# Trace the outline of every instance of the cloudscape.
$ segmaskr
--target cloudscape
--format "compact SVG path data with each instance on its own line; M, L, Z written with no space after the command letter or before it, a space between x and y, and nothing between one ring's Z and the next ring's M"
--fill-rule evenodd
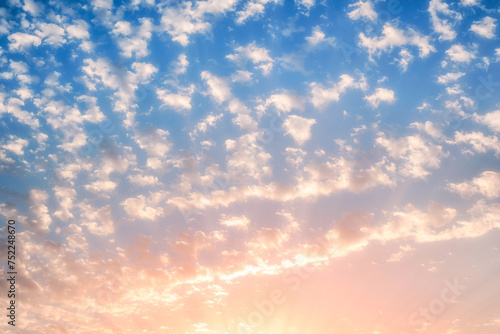
M323 334L496 334L500 333L500 2L492 0L189 0L98 0L78 1L4 0L0 6L0 225L2 333Z

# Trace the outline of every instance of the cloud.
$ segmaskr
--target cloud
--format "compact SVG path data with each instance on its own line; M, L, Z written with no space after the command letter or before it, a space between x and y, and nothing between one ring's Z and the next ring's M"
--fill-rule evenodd
M308 119L295 115L291 115L283 122L283 126L285 130L285 133L290 135L298 145L302 145L311 138L311 129L312 125L316 124L316 119Z
M52 23L42 23L39 25L39 29L35 32L43 41L43 43L50 45L54 45L59 46L65 43L67 41L64 37L66 33L64 29L57 25Z
M445 156L441 146L425 140L419 135L403 137L398 139L394 138L386 138L385 134L379 132L376 141L376 143L386 149L390 157L397 161L401 161L401 165L397 168L402 175L414 178L424 178L431 173L428 169L433 168L437 168L440 166L441 158Z
M142 19L140 27L136 28L131 28L129 24L121 21L116 23L113 31L117 34L126 36L118 38L118 44L122 51L121 54L125 57L130 58L135 55L136 58L146 57L149 53L148 46L148 42L151 38L151 32L153 28L152 22L148 19Z
M232 11L236 2L235 0L227 0L217 1L210 0L206 1L199 1L194 4L191 2L184 2L176 7L166 7L163 11L161 21L161 28L172 36L172 40L177 42L186 47L189 43L189 36L198 33L206 33L211 28L211 24L207 21L208 17L224 13L228 11Z
M474 52L467 51L463 46L459 44L456 44L452 46L445 52L452 61L457 62L470 63L470 61L476 57Z
M241 70L237 70L231 77L232 82L246 83L251 81L252 79L252 73L248 71Z
M431 22L433 26L435 32L439 34L439 40L441 41L452 40L456 37L456 33L453 29L453 25L457 22L461 20L462 16L457 12L450 9L448 4L439 0L430 0L428 11L431 17ZM440 14L442 17L441 19Z
M142 195L124 200L121 204L126 212L130 218L135 219L142 219L154 221L158 218L162 216L164 213L162 206L163 201L167 198L168 193L164 192L157 192L155 193L151 193L149 197Z
M215 127L215 123L220 119L223 117L223 113L221 113L217 115L215 115L211 113L211 114L207 115L207 117L199 122L195 127L195 128L191 134L190 133L191 137L194 137L200 134L205 134L207 131L209 127Z
M16 137L11 135L9 140L6 144L2 145L2 148L6 150L10 151L17 155L21 155L20 156L24 155L24 151L25 147L27 147L29 143L26 139Z
M362 75L358 81L348 75L344 74L339 77L339 83L334 83L330 88L326 88L322 85L314 82L310 84L311 92L311 101L314 106L319 109L323 109L327 107L331 102L335 101L339 101L340 95L346 91L349 88L365 90L367 89L367 85L366 78Z
M264 75L268 75L272 69L273 65L273 59L269 56L269 52L267 49L256 46L255 42L253 42L244 47L240 46L235 48L236 53L234 54L227 55L226 58L236 63L243 67L248 60L253 63L255 69L260 69Z
M367 0L365 3L361 0L357 2L352 4L349 4L349 8L353 8L353 10L347 14L352 20L357 20L362 19L366 21L376 21L377 19L377 13L376 13L370 0Z
M248 225L250 224L250 220L244 215L240 216L231 216L229 217L224 214L220 218L219 222L221 225L229 227L233 227L239 229L248 230Z
M485 153L489 151L494 151L498 156L500 153L500 143L497 136L486 136L481 132L475 131L467 133L466 132L455 132L454 140L447 141L452 144L462 144L464 143L470 145L476 152L481 153Z
M466 74L462 72L452 72L444 75L439 76L438 79L438 83L445 84L445 85L451 82L457 81L460 78Z
M492 130L500 133L500 109L483 115L474 114L474 120L489 127Z
M68 35L70 38L74 38L82 40L88 39L90 36L88 29L89 31L89 26L86 21L80 19L75 21L75 24L66 26L66 31Z
M17 32L8 36L9 44L9 50L14 51L23 51L28 48L32 46L40 46L42 41L40 37L33 35Z
M474 21L474 22L471 27L470 30L483 37L489 39L491 39L495 37L496 21L496 19L487 16L482 19L483 20L478 21Z
M492 199L500 197L500 173L492 171L485 171L479 176L474 178L470 181L466 181L461 183L448 183L447 188L451 191L457 193L463 197L468 197L476 194L480 194L488 198Z
M370 38L363 33L359 33L359 45L368 49L370 56L379 54L382 52L392 51L393 47L399 47L409 45L418 47L419 51L419 56L422 58L426 57L430 52L434 52L435 48L429 43L429 37L421 35L412 29L408 29L406 33L404 31L397 28L386 22L382 29L382 36Z
M166 89L157 89L156 92L158 99L162 101L161 107L170 107L177 111L182 110L189 110L192 108L191 103L191 96L187 95L172 93Z
M277 110L280 112L284 112L288 113L292 111L292 110L296 110L303 111L306 100L304 97L286 92L272 95L265 101L265 107L273 106Z
M308 44L308 47L313 48L314 48L322 44L326 44L333 45L335 44L335 39L332 37L326 37L326 36L319 26L315 26L313 29L312 33L310 36L306 36L305 38Z
M138 175L129 175L128 178L131 182L135 184L140 186L144 186L157 185L159 182L157 177L156 176L148 175L136 174Z
M398 64L402 72L406 72L410 63L411 63L414 57L409 51L405 49L401 49L400 53L399 54L401 58L399 59Z
M371 107L375 109L378 108L379 104L383 102L391 103L395 101L394 91L384 88L377 88L373 94L371 95L365 96L364 99L369 103Z
M214 75L207 71L203 71L201 74L201 78L206 81L209 89L209 93L219 104L230 99L232 95L231 90L228 83L226 79L218 77Z
M269 3L274 4L280 3L280 0L254 0L246 2L244 9L236 12L237 20L236 18L236 23L240 25L247 21L248 19L252 18L256 18L263 14L265 10L265 6Z

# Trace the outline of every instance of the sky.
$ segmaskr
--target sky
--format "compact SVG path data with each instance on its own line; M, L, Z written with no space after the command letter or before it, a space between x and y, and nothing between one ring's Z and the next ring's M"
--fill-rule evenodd
M3 0L0 7L0 197L2 278L7 277L7 220L16 220L16 328L2 315L1 333L336 334L497 334L500 330L500 81L500 2L483 0L341 0L202 0L198 1L116 0L63 1ZM0 280L2 308L7 308L9 281Z

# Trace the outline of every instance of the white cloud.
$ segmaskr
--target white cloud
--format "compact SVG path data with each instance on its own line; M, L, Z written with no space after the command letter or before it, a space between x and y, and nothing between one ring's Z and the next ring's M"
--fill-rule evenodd
M487 126L494 131L500 133L500 109L495 111L488 113L484 115L480 115L474 114L474 120Z
M473 178L471 181L466 181L458 184L452 183L448 183L447 187L450 191L455 192L459 194L464 197L469 196L476 194L480 194L488 198L496 198L500 197L500 173L492 171L485 171L478 177Z
M401 58L399 59L398 64L402 72L406 72L410 63L411 63L414 57L409 51L405 49L401 49L400 53L399 54Z
M24 0L23 10L29 13L33 16L39 16L43 11L43 7L40 3L36 2L33 0Z
M149 156L156 157L163 157L171 150L172 144L168 141L167 137L169 134L169 132L161 129L152 128L148 128L143 131L138 132L134 138L140 148L145 150Z
M452 72L444 75L439 76L438 79L438 83L445 84L445 85L451 82L457 81L460 78L466 74L462 72Z
M456 33L453 29L453 25L462 18L459 13L450 9L448 4L439 0L431 0L429 4L428 10L431 17L431 21L435 32L440 35L439 40L452 40L456 37ZM441 19L440 15L443 17Z
M284 133L291 135L294 140L298 145L302 145L311 138L311 129L312 125L316 124L316 119L308 119L295 115L291 115L283 122L283 126L286 132Z
M184 54L180 54L178 58L176 63L174 65L174 70L173 70L176 75L184 74L186 72L188 65L189 67L189 62L187 59L187 58L186 54L182 53Z
M442 147L431 142L426 141L419 135L403 137L398 139L394 138L386 138L385 134L379 132L376 143L386 149L390 157L394 159L403 162L399 168L399 172L403 175L415 178L424 178L431 173L427 170L430 168L435 168L439 167L441 157L445 156L442 150Z
M467 51L463 46L459 44L455 44L446 51L446 53L450 58L451 60L455 62L459 62L470 63L470 61L476 57L474 52Z
M64 29L56 24L50 23L40 23L39 28L35 33L41 38L42 38L43 42L50 45L55 45L57 46L65 43L67 41L64 37L66 33Z
M302 7L306 14L308 13L311 8L315 6L316 2L316 0L294 0L297 6L297 7L301 8Z
M268 3L275 4L279 3L281 0L253 0L248 2L247 2L243 10L235 12L237 17L236 22L238 24L242 24L250 18L256 18L260 16L265 11L265 7Z
M192 138L196 136L200 133L205 134L209 127L214 127L217 121L223 117L223 113L218 114L220 115L215 115L211 113L211 114L207 115L207 117L201 121L195 126L195 130L190 134Z
M481 0L460 0L460 4L463 6L477 6L479 5Z
M240 46L235 48L236 53L228 55L225 57L241 66L244 66L247 60L253 63L255 69L260 69L264 75L269 74L272 69L273 65L273 59L269 56L269 52L267 49L256 46L255 42L253 42L244 47Z
M372 108L376 109L382 101L383 102L391 103L395 101L394 91L384 88L377 88L375 92L371 95L365 96L364 99L369 103Z
M370 56L379 54L382 52L392 51L393 47L399 47L407 45L412 45L419 48L419 56L422 58L426 57L430 52L434 52L435 48L429 43L429 37L421 35L412 29L408 29L406 33L404 31L393 26L389 23L386 23L383 27L382 32L382 36L370 38L363 33L359 33L359 44L368 49Z
M233 10L237 0L223 0L219 1L209 0L207 1L199 1L194 4L191 2L183 2L176 7L166 7L162 13L161 24L162 28L172 36L172 40L177 42L184 46L189 45L189 36L198 33L205 33L211 28L211 24L207 20L208 16L220 14Z
M491 39L495 37L496 21L496 19L487 16L482 19L483 20L478 21L474 21L470 29L472 31L479 35L488 39Z
M189 110L192 108L191 103L191 96L187 95L172 93L168 90L164 89L157 89L156 92L158 99L162 101L162 107L170 107L177 111L182 110Z
M135 184L141 186L145 186L156 185L160 182L158 182L158 178L156 176L148 175L136 174L138 175L129 175L128 178L131 182Z
M248 71L241 70L237 70L231 77L232 82L246 83L251 81L252 79L252 73Z
M245 216L244 215L240 216L231 216L229 217L223 214L218 222L222 225L229 227L233 227L239 229L248 230L248 225L250 224L250 220Z
M40 46L40 45L42 41L40 37L28 34L17 32L8 36L9 44L9 50L14 51L23 51L28 48L32 46Z
M441 131L441 130L436 127L432 122L428 121L424 122L426 123L421 123L417 122L410 124L410 127L416 128L418 130L425 133L434 138L443 138L444 136Z
M149 53L148 46L148 42L150 39L152 34L151 33L153 26L152 22L148 19L142 19L140 27L136 28L131 28L127 29L125 24L117 25L124 22L118 22L115 26L114 32L118 34L122 34L129 33L124 37L118 39L118 44L122 51L122 55L130 59L134 54L136 58L146 57ZM133 31L134 33L130 33Z
M367 84L365 76L361 76L359 80L355 81L351 76L345 74L340 76L340 79L338 83L334 83L331 88L326 88L322 85L314 82L310 84L311 90L311 101L314 106L319 109L323 109L329 104L333 101L339 101L340 95L346 91L349 88L365 90L367 89Z
M266 107L273 106L280 112L289 112L295 109L296 110L303 111L306 100L304 97L297 95L284 92L285 93L271 95L266 101L265 104Z
M228 83L226 79L218 77L214 75L207 71L203 71L201 74L201 79L205 80L208 86L210 95L219 103L226 101L231 98L232 94L231 95L231 90Z
M323 32L319 26L315 26L317 27L314 27L311 35L310 36L306 36L305 38L310 48L314 48L320 45L321 44L325 44L334 45L335 41L336 40L332 37L326 37L325 33Z
M67 33L70 38L74 38L82 40L88 39L90 36L89 31L88 33L89 26L86 21L82 20L77 20L76 19L75 24L67 26L66 29Z
M2 145L2 148L12 152L16 154L17 155L24 155L24 151L25 147L30 143L25 139L16 137L17 136L10 136L10 139L6 144Z
M486 136L481 132L474 131L469 133L460 132L456 132L455 135L454 140L450 140L449 143L454 144L459 144L464 143L470 145L476 152L481 153L485 153L488 151L494 151L497 155L500 154L500 143L497 136Z
M349 5L349 8L354 8L350 13L349 11L348 16L353 20L357 20L362 19L370 21L376 21L377 17L377 13L376 13L370 0L367 0L365 3L361 0L357 2Z
M135 218L148 220L155 221L157 218L162 216L164 212L162 205L169 193L163 192L150 193L152 194L148 198L142 195L135 198L129 198L122 202L121 204L124 208L126 212L131 218Z

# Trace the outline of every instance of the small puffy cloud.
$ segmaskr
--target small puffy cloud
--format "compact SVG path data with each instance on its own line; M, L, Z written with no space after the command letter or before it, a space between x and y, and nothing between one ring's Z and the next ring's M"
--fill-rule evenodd
M237 17L236 22L238 24L242 24L251 18L256 18L260 16L265 10L265 6L270 3L275 4L280 2L280 0L254 0L247 2L243 10L237 11L236 14Z
M494 131L500 133L500 109L495 111L488 113L484 115L480 115L474 114L474 120L487 126Z
M417 122L410 124L410 127L416 128L418 130L425 133L434 138L443 138L444 136L441 131L441 130L436 127L432 122L428 121L424 122L426 123L421 123Z
M177 60L174 65L174 69L173 70L176 75L179 75L185 73L189 64L186 54L182 53L184 54L180 54Z
M294 115L291 115L284 121L283 126L285 130L285 133L290 135L298 145L302 145L311 138L311 129L312 125L316 124L316 119L309 119Z
M189 110L192 108L191 103L191 96L187 95L172 93L168 90L164 89L157 89L156 92L158 99L162 101L162 107L170 107L176 110Z
M59 45L63 44L67 41L64 37L66 33L64 29L56 24L50 23L42 23L39 25L39 29L35 32L43 41L45 44L54 45Z
M311 90L311 101L314 106L319 109L323 109L329 104L334 101L339 101L340 95L345 92L349 88L366 90L367 86L366 78L363 76L357 81L352 77L345 74L340 76L339 82L333 84L331 88L326 88L322 85L314 82L310 84Z
M14 51L23 51L28 48L32 46L40 46L42 40L40 37L33 35L17 32L8 36L9 44L9 50Z
M201 121L195 126L195 130L191 133L191 137L194 137L201 133L205 134L209 127L214 127L216 122L223 117L223 113L218 114L220 115L215 115L211 113L206 118Z
M313 30L311 35L306 37L305 38L310 48L314 48L320 45L321 44L328 44L333 45L335 40L333 37L326 37L325 33L323 32L319 26L315 26Z
M483 37L489 39L491 39L495 37L496 22L496 19L486 16L488 17L486 17L479 21L474 21L474 22L471 27L470 30Z
M440 35L439 40L452 40L456 37L456 33L453 29L454 24L463 18L461 17L460 13L459 13L450 9L448 4L439 0L430 0L428 11L431 17L431 21L434 31Z
M460 0L460 5L465 6L476 6L480 5L480 1L482 0Z
M44 10L42 5L39 3L33 0L24 0L24 5L22 6L23 10L27 12L33 16L39 16L43 11Z
M248 71L241 70L237 70L231 77L232 82L246 83L251 81L252 79L252 73Z
M377 14L374 9L373 6L372 1L368 0L365 3L361 0L357 2L349 5L349 8L353 8L351 12L348 13L349 18L353 20L357 20L361 19L369 21L376 21L377 17Z
M179 6L173 7L166 7L162 13L161 24L162 29L172 36L172 40L177 42L184 46L189 45L189 36L198 33L204 33L210 30L211 24L207 21L208 17L224 13L233 10L236 3L236 0L212 1L208 1L199 1L193 4L192 2L182 2Z
M157 185L158 183L158 179L156 176L148 175L136 174L138 175L129 175L128 180L129 178L129 181L135 184L140 186L144 186Z
M222 225L229 227L233 227L239 229L247 230L250 223L250 220L245 216L244 215L240 216L232 216L228 217L228 216L223 214L218 222Z
M230 99L232 95L231 90L228 83L226 79L218 77L214 75L207 71L203 71L201 74L201 78L205 81L209 89L209 93L219 104Z
M446 155L442 152L442 147L424 139L419 135L403 137L398 139L394 138L386 138L385 134L379 133L375 143L383 147L387 150L389 156L394 159L403 162L399 168L401 174L414 178L424 178L431 173L427 170L430 168L436 168L440 166L441 158Z
M430 52L434 52L435 48L429 43L429 37L421 35L412 29L408 29L406 32L393 26L390 23L386 23L383 27L381 36L369 38L363 33L359 33L359 44L367 49L370 55L377 55L383 52L391 51L395 47L400 47L410 45L418 47L419 51L419 56L422 58L426 57Z
M121 204L126 212L130 218L135 219L142 219L154 221L159 217L163 215L164 211L162 205L169 193L163 192L156 192L147 197L140 195L136 198L129 198L122 202Z
M295 5L296 3L297 7L302 8L305 12L305 14L307 14L311 8L315 6L316 2L316 0L295 0Z
M455 44L445 52L452 61L457 62L470 63L470 61L476 57L475 52L467 51L463 46L459 44Z
M470 181L466 181L461 183L448 183L447 187L451 191L459 194L463 197L471 196L476 194L480 194L488 198L496 198L500 197L500 173L492 171L485 171L479 176L474 178Z
M371 95L365 96L364 99L369 103L372 108L376 109L379 105L382 101L383 102L391 103L395 101L395 98L394 91L384 88L377 88L375 92Z
M462 72L451 72L453 73L448 73L444 75L439 76L438 79L438 83L445 84L445 85L451 82L457 81L460 78L466 74Z
M402 72L406 72L410 63L411 63L414 57L409 51L405 49L401 49L400 54L399 52L400 58L398 61L399 68L400 68Z
M22 155L24 154L24 150L25 148L29 143L26 139L20 138L14 136L10 136L10 140L5 144L1 147L6 150L10 151L17 155Z
M304 97L297 95L284 92L285 93L271 95L266 101L265 104L266 107L273 106L280 112L289 112L295 109L300 111L304 110L304 105L306 101Z
M471 146L473 150L479 153L485 153L489 151L494 151L497 155L500 154L500 142L497 136L485 136L483 132L474 131L469 133L460 132L456 132L453 140L448 141L449 143L454 144L467 144Z
M232 54L226 56L226 58L242 66L248 61L253 62L255 69L260 69L263 73L265 75L269 74L273 66L273 59L269 56L269 52L267 49L259 47L253 42L245 46L240 46L235 48L236 53Z
M82 40L88 39L90 36L89 31L88 33L89 25L83 20L76 20L73 25L70 25L66 27L66 31L68 35L70 38L74 38Z
M171 150L172 144L168 141L167 137L169 134L169 132L161 129L150 128L143 131L138 132L135 138L134 138L141 149L144 149L150 156L155 157L163 157Z

